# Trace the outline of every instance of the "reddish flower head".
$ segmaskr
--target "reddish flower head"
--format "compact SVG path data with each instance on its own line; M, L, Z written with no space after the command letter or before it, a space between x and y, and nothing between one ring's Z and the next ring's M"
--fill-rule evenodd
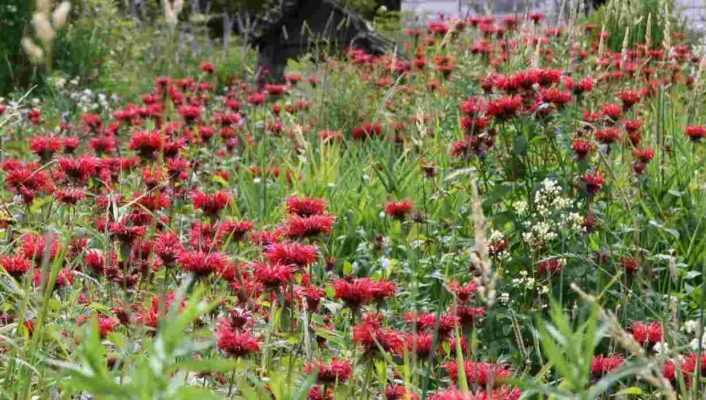
M287 236L291 238L302 238L316 236L320 234L327 234L331 232L336 217L329 215L323 214L321 215L314 215L307 217L292 216L287 220L285 228Z
M294 242L290 242L288 243L274 243L266 248L265 255L269 261L276 264L289 265L299 268L303 268L315 262L318 257L318 250L316 246L302 244Z
M292 196L287 199L286 207L289 214L294 214L302 217L306 217L314 215L320 215L325 214L327 206L325 199L300 197L296 196Z
M686 128L685 133L690 140L694 142L699 142L706 137L706 127L699 125L691 125Z
M586 192L590 195L594 195L596 193L601 190L601 189L605 183L605 179L600 171L596 171L594 172L588 172L581 178L584 184Z
M193 193L192 200L195 207L202 210L208 215L215 216L232 202L232 197L230 193L224 191L220 191L210 194L199 191Z
M251 334L247 332L239 330L233 327L229 321L224 320L219 323L216 335L218 348L231 357L243 357L256 352L260 351L260 345L257 339Z
M631 325L630 330L635 340L642 345L652 345L661 342L663 339L663 329L661 323L655 321L648 323L636 321Z
M406 216L413 210L414 206L411 200L403 200L399 201L392 201L388 202L385 206L385 213L390 217L398 219L402 219Z
M316 361L310 362L305 365L304 370L307 374L317 373L317 380L319 384L327 384L344 383L352 376L352 366L349 361L336 359L334 357L330 362Z
M0 264L5 270L8 274L16 278L18 278L25 274L32 266L32 261L21 255L17 255L15 256L4 256L0 257Z

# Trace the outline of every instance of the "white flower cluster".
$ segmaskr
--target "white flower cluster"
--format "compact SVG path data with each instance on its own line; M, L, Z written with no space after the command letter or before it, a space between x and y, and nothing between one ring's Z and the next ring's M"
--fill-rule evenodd
M103 93L95 93L90 89L85 89L81 91L71 92L69 96L71 100L75 102L78 108L83 112L106 110L110 110L110 102L118 99L114 96L110 97Z
M690 341L689 345L693 351L697 351L700 349L706 349L706 332L703 332L699 321L695 320L688 320L683 324L682 328L687 334L693 335L693 339ZM698 335L701 334L702 336L700 341Z
M555 180L548 178L541 183L540 188L534 193L533 204L534 208L530 212L530 208L526 201L518 201L513 204L513 208L518 215L524 218L522 240L527 243L535 250L540 250L544 248L551 242L559 237L560 232L580 233L586 229L583 227L584 219L578 212L574 211L574 207L580 205L575 203L571 199L562 195L562 188Z
M513 278L511 282L514 286L519 287L532 291L537 290L541 294L545 294L549 292L549 286L541 284L533 277L529 276L529 273L525 270L519 272L520 278Z

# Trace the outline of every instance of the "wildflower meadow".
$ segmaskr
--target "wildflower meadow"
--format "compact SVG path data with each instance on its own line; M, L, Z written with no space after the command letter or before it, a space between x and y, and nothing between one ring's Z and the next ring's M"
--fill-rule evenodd
M190 2L163 0L153 25L110 0L88 0L83 5L42 0L31 6L15 46L30 63L6 76L0 112L0 399L163 399L332 400L703 399L706 392L706 220L706 54L668 0L610 1L594 12L573 0L555 14L527 12L422 18L403 14L372 22L396 43L397 51L375 56L353 47L290 60L284 82L256 82L254 51L236 35L216 42L185 14Z

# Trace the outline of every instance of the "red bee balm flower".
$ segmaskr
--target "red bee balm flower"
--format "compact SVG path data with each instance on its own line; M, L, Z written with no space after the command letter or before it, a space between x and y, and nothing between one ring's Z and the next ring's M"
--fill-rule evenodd
M294 268L288 265L274 264L256 263L254 266L254 275L256 280L265 286L272 289L280 287L292 280L294 273Z
M5 270L8 274L16 278L18 278L25 274L32 266L31 260L30 260L25 257L20 255L14 256L2 256L0 259L0 264Z
M230 356L235 357L242 357L260 351L260 345L257 339L249 333L235 329L228 321L224 320L219 323L217 331L217 342L218 348Z
M608 356L598 355L593 358L591 366L591 370L593 375L597 377L602 376L618 368L622 365L624 361L623 357L618 355L614 356Z
M586 192L590 195L594 195L596 193L601 190L601 189L605 183L605 179L599 170L594 172L587 172L582 178L583 184L584 182Z
M287 236L291 238L302 238L316 236L320 234L327 234L331 232L333 225L335 221L335 217L330 215L323 214L321 215L314 215L307 217L292 216L287 220L285 228Z
M138 152L141 158L146 159L151 159L155 158L156 152L161 150L164 145L164 139L161 133L156 131L150 132L146 131L135 132L131 138L129 144L129 148Z
M208 215L215 216L222 210L231 203L232 197L229 193L222 191L216 192L212 194L209 194L199 191L193 193L192 200L195 207L202 210Z
M642 345L652 345L661 342L663 339L663 330L662 325L658 322L645 323L645 322L636 321L631 325L630 330L635 340Z
M285 265L291 265L301 269L315 262L318 257L318 251L317 246L301 244L294 242L289 243L276 243L269 246L265 251L265 255L270 262Z
M706 138L706 127L698 125L691 125L686 128L685 132L689 139L694 142L700 142L704 138Z
M286 207L289 214L294 214L302 217L306 217L314 215L320 215L325 214L327 206L327 202L323 199L292 196L287 199Z
M414 207L411 200L402 200L400 201L394 201L388 202L385 206L385 213L390 217L398 219L402 219L412 211Z
M207 253L199 251L182 251L178 256L177 261L185 271L194 273L197 275L207 275L222 269L227 262L226 256L220 253Z
M505 365L484 362L466 361L464 364L464 368L468 384L475 384L484 387L488 385L498 385L505 379L511 377L512 373ZM454 382L457 382L458 376L458 367L456 361L451 361L446 364L445 367L451 378Z
M572 143L571 147L574 152L579 160L585 159L588 154L593 150L593 144L589 141L583 139L577 138Z
M345 382L352 376L352 367L350 362L343 360L334 359L327 363L320 361L316 361L305 364L304 371L308 374L317 373L317 380L319 384L332 384Z

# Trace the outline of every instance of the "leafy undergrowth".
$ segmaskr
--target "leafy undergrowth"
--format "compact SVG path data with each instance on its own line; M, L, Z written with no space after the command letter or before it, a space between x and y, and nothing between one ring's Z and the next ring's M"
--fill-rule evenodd
M587 26L545 27L541 15L531 14L527 20L512 17L429 23L428 29L407 31L408 61L350 51L346 59L304 65L287 76L287 84L256 87L243 80L218 88L213 64L203 63L198 77L157 77L139 105L91 92L63 93L51 102L7 101L0 106L2 153L0 360L1 398L191 399L456 399L581 398L698 398L704 389L703 331L706 198L704 194L704 91L701 58L675 39L670 48L642 44L613 54Z

